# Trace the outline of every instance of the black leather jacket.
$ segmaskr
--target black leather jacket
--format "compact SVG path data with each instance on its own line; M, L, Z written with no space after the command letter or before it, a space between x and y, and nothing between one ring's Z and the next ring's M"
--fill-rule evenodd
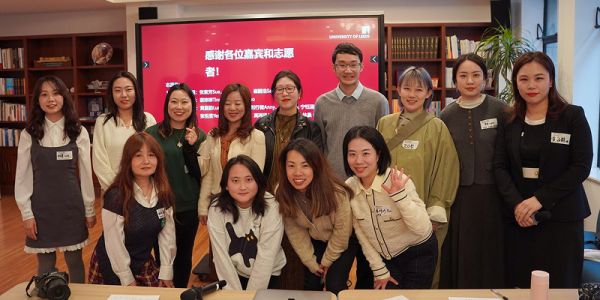
M275 140L275 123L276 115L279 109L278 107L275 111L267 115L256 121L254 125L255 128L263 132L265 136L266 150L265 166L263 174L267 176L270 174L273 157L273 153ZM306 138L312 141L323 151L323 145L321 131L317 124L301 114L299 110L298 110L295 128L292 132L292 136L289 141L299 138Z

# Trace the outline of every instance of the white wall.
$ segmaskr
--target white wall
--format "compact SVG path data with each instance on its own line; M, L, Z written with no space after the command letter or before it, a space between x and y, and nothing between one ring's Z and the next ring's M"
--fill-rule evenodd
M588 179L584 185L592 211L592 215L584 221L586 230L595 230L597 214L600 209L600 169L595 167L598 156L597 152L600 102L600 29L593 28L596 7L600 6L600 1L594 0L581 0L569 1L561 0L559 4L559 28L559 46L558 50L559 64L559 78L563 78L559 84L561 93L565 90L569 91L574 104L582 106L585 110L587 119L593 133L595 158L590 176L596 179Z
M384 12L384 23L430 23L453 22L490 22L491 17L489 0L458 0L454 1L438 0L379 0L367 1L345 0L313 1L309 0L299 0L273 3L250 3L220 4L180 4L157 4L159 20L181 18L189 19L200 18L211 18L218 19L225 16L263 15L284 14L318 15L323 13L350 14ZM135 38L135 24L137 20L137 10L139 6L146 6L137 4L128 4L126 13L127 17L128 45L129 52L128 61L128 68L130 72L136 73Z
M126 28L125 9L112 9L110 10L104 10L73 12L52 13L42 14L28 14L4 15L0 16L0 36L15 36L38 35L61 34L124 31ZM52 5L50 4L39 4L42 5Z

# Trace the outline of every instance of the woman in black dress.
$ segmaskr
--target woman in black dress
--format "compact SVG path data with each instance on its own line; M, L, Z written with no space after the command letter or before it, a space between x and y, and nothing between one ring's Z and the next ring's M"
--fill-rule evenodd
M578 106L568 104L556 89L554 65L548 56L541 52L530 52L519 57L515 63L512 78L512 83L515 94L514 108L505 126L499 127L494 160L495 177L507 210L507 225L505 229L506 281L508 287L529 288L531 270L543 270L550 273L550 288L577 288L580 284L583 259L583 219L591 214L582 182L589 176L593 154L591 132L583 110Z

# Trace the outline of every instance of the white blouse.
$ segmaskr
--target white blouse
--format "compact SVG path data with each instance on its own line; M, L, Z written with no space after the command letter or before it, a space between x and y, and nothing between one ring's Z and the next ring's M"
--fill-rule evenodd
M26 220L35 218L31 207L31 199L33 192L33 171L31 159L32 136L24 129L19 140L16 172L15 177L15 199L22 216L22 220ZM81 131L76 140L76 144L78 148L78 165L80 184L85 211L85 216L90 217L95 215L94 208L94 203L95 197L92 176L92 172L90 152L90 141L88 133L85 127L81 127ZM43 138L39 141L42 147L61 147L66 145L70 142L70 138L66 136L64 131L65 121L63 117L60 120L54 123L46 118L43 125L44 134ZM56 248L35 248L25 247L25 251L29 253L44 253L53 252L57 250L64 251L69 251L83 248L87 241L79 244Z
M136 132L134 127L131 122L126 125L121 119L117 117L117 123L112 118L106 122L107 114L102 114L96 120L94 128L94 141L92 150L93 154L93 170L97 177L103 191L106 191L118 173L124 145L128 138ZM145 112L146 120L146 128L156 124L156 121L151 114Z
M126 286L135 281L134 276L130 268L130 256L125 246L124 217L108 210L102 208L102 219L104 235L105 247L113 271L120 279L121 285ZM159 279L166 280L172 280L173 276L173 263L176 253L175 228L173 214L173 206L165 210L165 218L166 222L165 226L160 232L158 236L158 241L160 252L160 262ZM141 188L134 182L134 197L138 203L144 207L149 208L154 207L158 201L157 191L154 187L149 201L146 201Z

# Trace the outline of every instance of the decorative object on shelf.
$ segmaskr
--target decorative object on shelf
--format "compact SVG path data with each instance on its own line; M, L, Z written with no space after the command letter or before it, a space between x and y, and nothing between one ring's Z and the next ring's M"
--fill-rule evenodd
M481 41L476 51L478 53L484 53L483 57L486 62L488 69L494 70L494 78L502 77L506 84L500 92L497 84L496 86L498 98L510 104L513 100L513 94L511 80L510 76L514 61L522 54L533 50L534 48L531 42L524 38L516 37L510 27L506 27L498 23L497 26L486 29L482 36Z
M71 66L72 62L70 57L62 56L58 57L39 57L38 60L34 61L34 67L38 68L51 67L62 67Z
M92 80L94 81L92 81L86 85L89 90L93 90L95 94L96 93L100 93L100 90L106 90L108 87L108 81Z
M112 57L113 53L113 47L109 44L105 42L101 42L95 46L94 47L91 53L91 58L95 65L103 65L108 63Z

